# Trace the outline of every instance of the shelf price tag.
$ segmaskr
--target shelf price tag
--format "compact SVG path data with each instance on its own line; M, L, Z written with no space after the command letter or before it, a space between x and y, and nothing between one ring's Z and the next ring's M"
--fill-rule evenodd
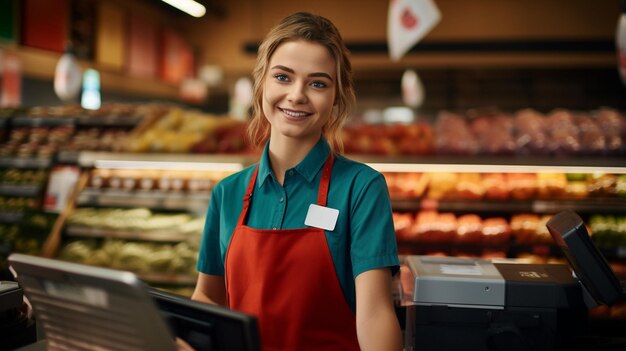
M58 213L62 212L65 207L74 188L78 180L80 171L78 167L74 166L58 166L51 171L44 203L44 210L51 212Z

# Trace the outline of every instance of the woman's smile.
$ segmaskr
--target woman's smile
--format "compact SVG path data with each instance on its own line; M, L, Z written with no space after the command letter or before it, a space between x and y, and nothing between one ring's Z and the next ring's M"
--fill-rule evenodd
M279 108L281 107L277 108L282 112L283 112L286 118L293 121L299 121L305 119L307 117L312 115L313 114L308 112L302 111L289 109L285 108Z

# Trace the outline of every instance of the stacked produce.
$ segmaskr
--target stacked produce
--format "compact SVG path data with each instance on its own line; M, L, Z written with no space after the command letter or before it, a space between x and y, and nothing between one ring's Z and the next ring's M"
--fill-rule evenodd
M119 128L110 128L93 128L77 129L66 142L58 149L61 151L108 151L117 152L122 151L123 142L130 134L130 130Z
M0 170L0 185L18 185L41 186L45 185L48 175L48 170L29 170L9 168Z
M183 153L239 153L247 151L244 141L245 123L232 118L218 116L195 111L178 109L174 108L164 115L151 121L151 123L138 128L128 140L125 146L125 151L132 152L160 152Z
M434 244L455 244L492 246L501 246L509 244L512 232L511 226L505 218L495 217L483 219L476 215L465 215L457 217L454 213L439 213L435 211L420 211L416 213L393 213L394 223L397 237L399 241Z
M34 255L40 254L43 245L57 217L55 214L43 213L25 213L23 221L19 224L0 224L0 247L4 247L7 252L16 252ZM2 264L4 258L0 253L0 268L4 268Z
M98 240L94 239L85 239L65 243L59 253L58 258L69 261L91 265L131 271L142 274L151 273L168 274L195 274L196 260L198 250L197 246L186 242L182 242L174 244L145 242L137 242L113 239Z
M537 155L554 156L593 155L623 155L626 151L626 119L617 111L606 108L597 111L583 112L576 112L563 109L557 109L546 114L530 109L521 110L514 113L470 111L463 113L439 112L432 124L421 122L411 124L373 125L364 124L351 126L345 130L343 139L347 153L394 155L424 155L434 153L440 155Z
M421 173L397 173L388 172L384 173L392 199L408 199L421 197L433 199L474 200L506 200L557 199L582 199L590 197L607 197L626 196L626 175L618 175L597 173L591 174L541 173Z
M349 154L398 155L421 155L434 153L434 133L433 129L429 124L423 123L416 123L413 124L371 125L366 124L350 126L344 128L342 138L345 152Z
M58 150L60 145L64 144L70 139L71 135L74 131L74 128L70 126L64 126L62 127L21 127L13 129L9 132L8 140L4 143L0 145L0 156L9 157L32 158L30 157L48 158L52 157Z
M626 247L626 216L602 215L595 215L590 217L589 221L589 225L593 233L593 240L596 245L603 248Z
M154 213L150 210L145 208L134 208L130 209L112 208L78 208L68 219L68 225L72 226L108 230L119 230L144 232L157 230L163 232L168 232L174 234L185 234L191 237L201 235L204 224L204 219L200 217L195 217L189 214L183 213Z
M416 213L406 212L407 213L393 212L394 223L398 240L402 242L471 245L491 246L522 245L550 245L555 244L546 226L546 224L552 215L522 214L516 214L507 219L500 217L482 218L475 214L469 214L457 216L451 213L439 213L435 211L420 211ZM626 246L626 216L600 215L592 215L589 220L589 232L594 242L598 247L611 248Z

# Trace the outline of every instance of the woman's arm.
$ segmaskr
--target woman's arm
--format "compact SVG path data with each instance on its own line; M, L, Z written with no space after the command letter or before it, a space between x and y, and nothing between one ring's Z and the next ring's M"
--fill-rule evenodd
M357 331L358 340L362 351L379 350L401 351L403 347L402 337L398 321L394 310L391 291L391 276L389 268L381 268L364 272L358 275L355 280L356 292L356 309Z
M224 276L214 275L210 275L199 273L199 274L195 289L191 298L194 300L210 304L226 306L227 303L226 298L226 292Z

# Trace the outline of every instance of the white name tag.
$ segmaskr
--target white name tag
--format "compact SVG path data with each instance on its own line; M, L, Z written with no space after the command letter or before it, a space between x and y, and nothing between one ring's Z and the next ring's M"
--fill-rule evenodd
M305 221L305 225L312 227L319 228L330 231L333 231L336 225L339 213L339 210L331 208L320 206L316 204L310 204L307 215Z

